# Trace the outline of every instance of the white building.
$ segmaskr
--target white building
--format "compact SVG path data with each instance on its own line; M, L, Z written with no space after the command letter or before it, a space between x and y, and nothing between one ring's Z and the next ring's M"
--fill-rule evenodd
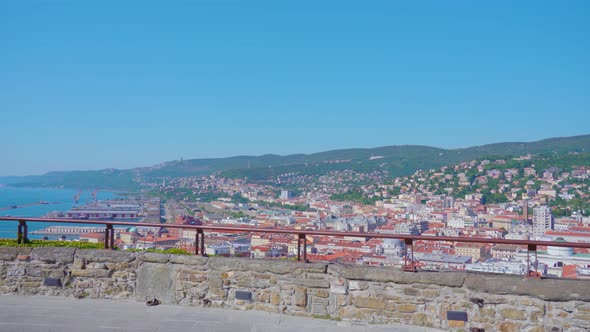
M292 198L292 193L290 191L286 190L282 190L280 195L280 199L285 200L290 200L288 199Z
M534 208L533 213L533 237L538 239L544 236L547 230L553 230L554 226L554 222L550 207L546 206L542 206Z
M230 246L227 244L221 244L217 245L210 245L206 247L205 252L207 255L214 256L226 256L230 255Z

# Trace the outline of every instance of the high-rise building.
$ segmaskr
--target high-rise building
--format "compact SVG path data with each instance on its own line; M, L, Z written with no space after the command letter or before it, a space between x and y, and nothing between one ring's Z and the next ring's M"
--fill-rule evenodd
M290 191L286 190L282 190L280 195L280 199L284 200L288 200L288 199L292 198L292 193Z
M553 215L552 215L550 207L546 206L541 206L533 209L533 236L538 239L544 236L547 230L553 230L554 224Z

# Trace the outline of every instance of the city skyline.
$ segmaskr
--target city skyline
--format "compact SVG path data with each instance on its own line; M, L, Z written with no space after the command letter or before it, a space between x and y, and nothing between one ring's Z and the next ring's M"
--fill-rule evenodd
M338 149L410 144L450 148L466 147L508 141L535 141L543 138L587 134L590 78L590 49L587 38L589 6L583 2L560 4L529 2L486 5L469 3L416 5L377 3L367 6L339 2L315 3L177 3L173 6L138 3L92 5L77 3L4 3L0 12L0 33L5 42L0 53L0 105L3 121L3 138L0 147L6 162L0 164L0 175L42 174L48 171L143 167L177 159L210 158L246 155L309 153Z

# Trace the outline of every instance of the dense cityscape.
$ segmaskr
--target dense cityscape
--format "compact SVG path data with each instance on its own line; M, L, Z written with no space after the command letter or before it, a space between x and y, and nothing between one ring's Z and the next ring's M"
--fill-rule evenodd
M590 242L590 209L588 205L590 168L582 155L570 153L564 156L542 156L529 154L510 158L474 160L436 169L419 170L408 176L389 179L387 172L373 171L366 173L349 170L335 170L320 176L285 173L266 181L230 178L217 174L198 177L167 177L143 184L150 190L123 199L92 202L85 206L77 206L65 213L50 213L48 217L113 220L138 220L136 227L116 229L116 244L120 249L161 250L178 249L194 253L196 230L190 229L166 228L166 224L230 226L244 227L244 232L205 232L205 253L210 256L234 256L269 259L293 259L297 256L298 240L297 235L250 232L254 230L333 231L434 237L430 241L416 240L411 248L414 268L430 270L460 270L524 275L533 271L539 275L572 278L590 277L590 252L586 249L543 246L536 250L537 261L530 259L526 246L495 244L436 241L436 236L489 239ZM361 237L307 236L307 260L314 262L335 262L349 264L403 267L410 255L403 240ZM98 243L104 241L104 231L85 227L68 227L53 226L35 233ZM145 227L142 223L161 224L161 227Z

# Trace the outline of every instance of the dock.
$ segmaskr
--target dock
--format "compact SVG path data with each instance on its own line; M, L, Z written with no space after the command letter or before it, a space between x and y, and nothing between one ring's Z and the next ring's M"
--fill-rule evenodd
M69 225L59 226L50 226L43 229L36 230L30 232L30 234L43 235L78 235L88 233L105 233L105 227L89 226L71 226ZM115 233L125 231L126 227L115 227L114 229Z
M61 204L58 202L52 202L52 203L44 201L38 201L40 202L35 202L26 204L16 205L12 205L4 207L0 207L0 211L4 211L16 209L24 208L41 205L57 204Z

